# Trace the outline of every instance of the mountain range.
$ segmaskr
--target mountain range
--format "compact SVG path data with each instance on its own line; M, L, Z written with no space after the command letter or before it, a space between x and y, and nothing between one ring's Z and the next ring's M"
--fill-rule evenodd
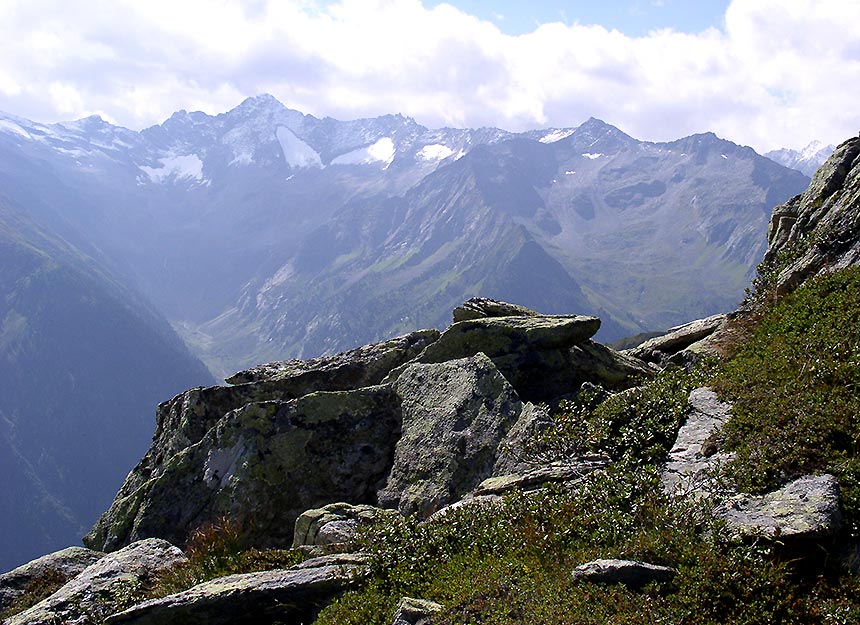
M598 314L605 320L599 338L606 341L648 330L657 330L735 306L761 257L770 208L806 188L807 176L707 132L664 144L640 141L594 118L577 127L515 134L497 129L428 129L401 115L349 121L316 118L287 108L271 96L258 96L221 115L180 111L160 125L135 133L93 117L71 123L44 125L5 115L0 121L0 176L8 192L21 204L33 206L78 245L94 247L112 270L144 293L216 375L223 376L261 361L326 354L420 327L445 327L451 307L475 294L513 300L546 312L579 311Z

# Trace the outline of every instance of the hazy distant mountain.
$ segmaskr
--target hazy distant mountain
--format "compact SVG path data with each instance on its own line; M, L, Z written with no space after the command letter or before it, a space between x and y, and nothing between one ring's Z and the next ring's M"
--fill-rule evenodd
M0 570L6 570L41 554L75 544L111 500L129 467L141 456L153 431L155 405L188 385L205 384L212 379L201 363L192 357L164 319L151 310L146 302L110 277L93 259L47 228L5 202L0 204L0 471L4 477L0 495Z
M825 145L819 141L812 141L801 151L785 148L768 152L763 155L778 163L790 168L798 170L811 177L832 153L835 149L835 145Z
M505 298L547 312L597 312L604 320L602 339L662 328L735 306L760 256L770 208L806 188L807 177L709 133L663 144L641 142L596 119L575 128L537 130L517 135L496 129L428 129L401 115L343 122L316 118L286 108L270 96L258 96L219 116L180 111L161 125L136 133L90 118L69 124L42 125L11 117L0 118L0 181L13 197L27 199L118 272L137 283L213 370L222 374L265 360L336 351L417 327L446 325L450 307L475 294Z

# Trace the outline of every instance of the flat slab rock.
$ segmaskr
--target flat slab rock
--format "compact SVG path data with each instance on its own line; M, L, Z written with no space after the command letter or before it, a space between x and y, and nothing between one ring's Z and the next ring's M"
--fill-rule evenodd
M3 625L54 625L58 623L80 625L94 625L101 622L109 615L124 607L122 603L143 585L150 582L157 573L186 559L179 549L166 541L158 539L148 539L134 543L123 549L105 556L90 566L48 598L27 610L5 620Z
M480 483L473 493L477 496L486 495L500 495L516 489L523 491L534 490L550 483L576 483L593 471L607 467L610 461L608 457L602 456L588 456L590 457L577 458L565 463L556 463L517 473L491 477Z
M579 566L573 571L573 579L580 581L585 581L593 583L622 584L633 589L640 588L652 582L667 582L672 580L677 573L675 568L636 561L615 559L598 559Z
M286 570L276 570L227 576L203 583L180 593L142 603L106 619L106 625L250 625L274 618L290 618L289 622L310 622L317 610L326 604L335 596L350 588L359 578L364 570L361 556L340 556L314 559Z
M466 320L491 317L524 316L540 316L540 313L522 306L488 298L475 297L468 300L460 306L456 307L453 311L453 322L457 322Z
M709 336L724 326L728 318L727 314L719 314L672 328L666 334L648 340L637 347L624 352L636 357L648 361L660 361L659 354L670 355L684 349Z
M837 479L830 474L814 476L804 476L776 491L760 496L739 494L720 504L714 513L715 517L725 521L736 534L742 536L760 536L801 539L827 536L837 532L841 525L840 491Z
M80 547L71 547L43 556L1 575L0 576L0 612L8 608L21 596L26 592L29 585L48 576L60 580L64 579L68 581L76 576L89 566L104 557L104 553Z
M707 494L707 478L710 471L731 458L730 454L720 453L712 453L707 448L709 439L721 429L731 415L731 405L720 400L712 389L705 387L692 390L688 399L691 411L684 426L680 429L661 475L664 491L670 495L698 493Z

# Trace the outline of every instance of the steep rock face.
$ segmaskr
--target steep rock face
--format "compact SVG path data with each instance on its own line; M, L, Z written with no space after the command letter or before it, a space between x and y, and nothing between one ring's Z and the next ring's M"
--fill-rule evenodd
M819 168L806 191L773 210L768 233L769 248L765 256L765 264L775 267L778 271L774 285L779 293L791 291L807 279L823 271L854 265L860 262L860 240L856 235L860 227L860 138L852 138L839 145L827 161Z
M336 501L374 503L375 493L387 475L400 429L400 399L389 386L375 386L353 391L318 392L290 401L253 402L226 413L199 441L173 455L158 476L145 481L129 495L119 497L84 541L90 545L101 545L109 551L143 536L161 536L181 544L193 529L226 515L246 523L245 539L250 544L261 546L289 546L293 537L293 521L305 510Z

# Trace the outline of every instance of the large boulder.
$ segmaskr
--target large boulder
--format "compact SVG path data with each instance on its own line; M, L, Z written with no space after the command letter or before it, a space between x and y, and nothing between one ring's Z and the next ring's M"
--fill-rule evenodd
M654 374L651 368L636 358L622 354L589 340L601 326L597 317L573 316L520 315L516 316L477 318L456 322L443 332L439 340L428 346L413 362L424 363L439 363L483 353L489 357L522 398L531 401L546 401L576 392L583 382L594 382L610 388L625 388L640 379ZM407 364L393 370L386 380L393 381L404 371Z
M716 518L725 522L736 535L747 537L763 536L783 540L793 540L816 539L833 535L841 528L840 491L838 481L834 476L827 474L815 476L804 476L775 491L760 496L738 494L721 503L714 512Z
M336 502L322 507L305 511L296 520L292 545L294 549L316 547L342 549L351 546L360 528L369 525L378 520L398 513L394 511L367 505L355 505L342 502Z
M159 573L184 561L185 557L179 549L161 539L148 539L130 545L116 552L103 557L83 571L51 596L29 609L4 621L4 625L55 625L59 623L72 623L76 625L96 625L102 623L106 617L129 606L155 578Z
M400 376L395 385L397 393L402 397L403 423L401 437L396 446L393 465L386 484L378 493L379 506L397 509L405 515L416 514L422 518L460 498L491 474L497 456L499 444L522 413L523 406L515 391L486 355L479 353L470 357L439 363L410 365Z
M33 592L48 585L62 585L76 576L89 566L103 557L104 553L80 547L70 547L59 551L48 554L0 575L0 613L12 606L19 598L28 593Z
M764 266L774 268L778 273L772 285L778 293L790 292L808 278L824 271L860 264L860 239L856 235L860 230L860 211L856 210L860 202L860 138L854 137L839 145L828 160L818 169L806 191L773 210L768 233L769 247L764 260Z
M303 511L339 500L354 503L375 503L375 492L383 485L388 474L401 426L400 398L389 386L375 386L352 391L314 393L295 400L250 403L223 416L199 442L186 448L165 461L165 467L158 477L148 480L128 496L118 497L85 540L110 551L139 538L158 536L181 542L196 528L225 516L243 521L247 545L287 547L292 543L294 522Z
M254 573L232 575L205 582L180 593L138 604L107 619L106 625L254 625L278 620L290 623L310 623L317 612L339 594L356 584L365 569L359 557L352 560L321 558L287 570L273 570Z
M718 314L706 318L693 321L686 324L669 329L666 334L647 340L638 346L629 350L624 350L623 353L648 362L661 363L680 352L690 349L696 352L696 345L725 326L728 320L728 314Z

